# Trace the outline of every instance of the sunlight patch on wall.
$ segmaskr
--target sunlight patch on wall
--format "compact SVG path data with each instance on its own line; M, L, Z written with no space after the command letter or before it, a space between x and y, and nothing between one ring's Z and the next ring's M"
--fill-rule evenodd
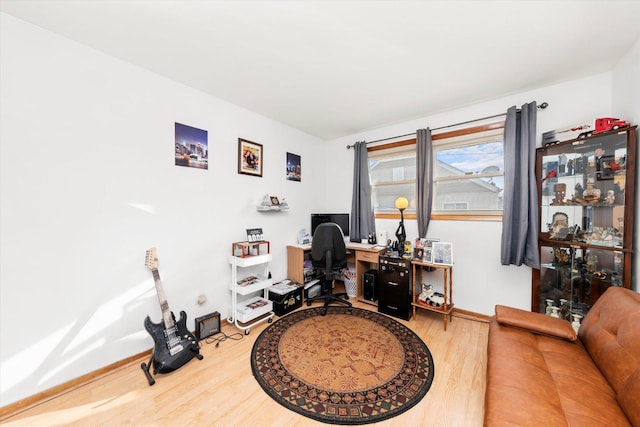
M31 376L47 363L48 357L66 336L73 327L76 322L73 322L52 333L48 336L38 341L4 361L0 367L0 376L2 380L0 384L0 392L4 393L24 381Z
M155 209L152 205L137 203L132 203L129 203L129 206L143 211L150 214L154 215L158 214L157 213Z
M141 302L141 298L146 298L154 288L153 279L147 279L137 285L101 305L87 321L65 349L63 354L74 354L73 359L77 359L87 353L87 349L96 347L91 341L98 341L103 344L113 342L104 332L114 324L122 321L127 312L131 312L133 307L138 307ZM142 331L142 318L140 323Z
M44 384L48 380L54 377L58 373L64 370L68 366L73 364L87 354L96 351L106 344L106 340L104 337L102 337L86 345L79 351L75 353L70 357L66 357L57 363L53 365L53 368L42 375L37 384Z

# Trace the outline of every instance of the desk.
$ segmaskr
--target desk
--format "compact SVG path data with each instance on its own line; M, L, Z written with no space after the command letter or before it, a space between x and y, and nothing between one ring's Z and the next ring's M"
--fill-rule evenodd
M377 302L365 300L363 296L362 277L364 273L373 267L372 264L378 265L378 255L385 252L386 248L382 246L349 242L345 244L348 253L348 262L355 264L356 270L356 300L377 306ZM311 248L311 244L306 245L287 245L287 252L288 261L287 272L289 279L299 283L305 283L304 270L304 266L305 256L310 254Z
M444 322L444 329L446 332L447 320L447 316L449 316L449 320L452 321L452 311L454 305L452 299L452 266L426 263L419 260L412 260L413 278L413 313L414 319L416 314L416 307L443 314ZM429 267L443 270L444 278L443 286L444 304L439 307L432 306L421 303L418 299L419 292L416 293L416 287L420 287L423 267Z

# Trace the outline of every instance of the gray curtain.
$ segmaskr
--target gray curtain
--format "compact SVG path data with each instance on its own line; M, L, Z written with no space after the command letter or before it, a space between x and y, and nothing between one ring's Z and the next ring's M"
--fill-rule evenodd
M535 157L537 104L533 102L523 105L519 112L515 106L508 109L505 123L504 136L504 160L505 164L504 185L504 205L501 246L501 265L520 265L524 264L536 269L540 269L540 259L538 249L538 200L535 173Z
M354 170L352 202L350 225L350 237L352 241L359 241L368 238L369 234L375 234L375 225L374 214L371 202L371 190L368 167L368 154L365 141L354 143Z
M417 168L416 175L416 190L417 204L416 208L418 231L419 237L424 238L426 237L430 219L432 207L433 180L432 138L431 131L428 127L427 129L417 129L416 144L416 162Z

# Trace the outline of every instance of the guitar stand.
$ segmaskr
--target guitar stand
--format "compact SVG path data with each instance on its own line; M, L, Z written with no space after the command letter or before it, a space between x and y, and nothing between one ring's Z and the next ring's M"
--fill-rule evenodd
M152 365L153 357L153 353L152 351L149 361L146 363L141 363L141 368L145 374L148 380L149 386L155 385L155 379L151 376L150 370ZM195 356L198 360L203 360L203 355L199 353L199 349L190 348L190 350L196 353ZM156 375L157 373L155 368L153 374Z

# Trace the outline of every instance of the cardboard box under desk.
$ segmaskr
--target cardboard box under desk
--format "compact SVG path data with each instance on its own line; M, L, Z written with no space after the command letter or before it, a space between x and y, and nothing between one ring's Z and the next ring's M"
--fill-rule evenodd
M280 294L269 290L268 298L273 302L273 310L278 316L282 316L302 306L302 294L303 290L302 286L299 286L295 289L290 291L285 294Z

